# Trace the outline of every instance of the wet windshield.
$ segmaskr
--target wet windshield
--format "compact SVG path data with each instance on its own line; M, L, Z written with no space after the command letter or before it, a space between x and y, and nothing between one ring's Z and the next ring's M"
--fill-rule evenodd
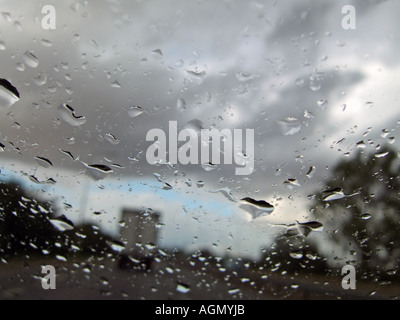
M394 1L167 1L70 1L44 3L36 0L24 2L2 1L0 20L0 299L42 298L117 299L290 299L399 298L400 223L399 134L399 3Z

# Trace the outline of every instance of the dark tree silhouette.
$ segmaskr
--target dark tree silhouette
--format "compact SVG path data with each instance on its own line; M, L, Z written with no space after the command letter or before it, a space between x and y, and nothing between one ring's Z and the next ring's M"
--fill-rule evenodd
M6 183L0 181L0 257L8 257L23 254L48 255L53 256L57 254L64 255L71 254L102 255L112 252L106 241L112 241L111 237L105 235L100 232L99 228L91 225L83 225L75 227L73 229L62 232L55 227L49 220L54 219L57 215L50 202L40 201L31 196L18 184L14 182ZM69 222L65 217L63 220Z
M333 179L326 184L326 190L335 190L329 193L320 191L316 194L312 210L314 217L324 224L325 232L329 235L328 242L336 248L337 260L342 260L342 264L352 263L365 271L365 275L393 274L400 261L400 190L399 167L397 152L385 146L375 154L364 154L360 152L352 159L340 162L332 171ZM345 195L341 199L329 200L329 194L340 195Z
M284 271L290 274L324 274L328 271L328 266L325 259L320 256L314 244L308 241L307 238L299 235L295 237L286 237L284 236L276 239L272 246L266 250L261 260L258 264L268 270Z
M26 252L47 250L51 251L57 238L57 234L48 219L51 209L50 204L38 201L29 196L17 183L7 183L0 182L0 249L2 253L14 255Z

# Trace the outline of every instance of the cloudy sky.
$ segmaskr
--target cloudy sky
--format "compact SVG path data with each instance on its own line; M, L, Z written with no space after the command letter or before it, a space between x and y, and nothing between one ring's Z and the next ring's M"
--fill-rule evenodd
M257 256L261 245L268 245L277 230L271 224L310 220L308 195L323 190L335 163L356 153L356 142L363 140L368 144L365 152L379 152L377 146L392 142L397 149L396 137L400 118L398 88L400 84L398 1L357 1L120 1L105 1L30 1L21 6L19 1L1 1L0 44L1 78L7 79L20 92L20 100L10 107L0 106L0 142L5 146L0 165L2 180L16 178L45 197L55 199L60 211L75 220L90 219L117 235L121 208L150 208L162 212L161 244L183 248L210 247L218 253L230 248L239 254ZM146 133L155 127L168 131L168 121L178 121L178 128L254 129L255 138L255 170L251 176L234 176L235 165L219 165L209 172L200 165L148 165L145 155L151 142L146 141ZM271 215L254 219L234 201L245 197L267 201L276 207ZM42 6L51 4L56 8L56 30L42 29ZM356 30L342 29L342 6L352 4L356 10ZM67 103L83 121L71 124L66 110L59 107ZM106 164L114 171L103 175L85 165ZM57 183L53 185L34 185L28 175L33 175L42 182L52 177ZM36 156L48 158L54 166L45 169ZM297 179L297 184L287 188L286 179ZM311 179L306 175L312 165L316 169ZM101 216L91 216L92 211L104 211ZM385 128L390 134L381 134ZM140 106L140 113L133 106Z

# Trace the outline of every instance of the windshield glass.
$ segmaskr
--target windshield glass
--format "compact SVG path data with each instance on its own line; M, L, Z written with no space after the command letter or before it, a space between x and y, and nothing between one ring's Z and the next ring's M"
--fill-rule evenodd
M395 1L227 1L148 1L90 0L38 1L2 1L0 19L0 299L40 298L185 299L231 299L398 298L400 249L399 112L399 3Z

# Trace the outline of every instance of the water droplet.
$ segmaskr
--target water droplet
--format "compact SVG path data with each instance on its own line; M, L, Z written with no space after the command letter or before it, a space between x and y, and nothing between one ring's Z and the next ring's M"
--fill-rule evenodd
M4 41L0 41L0 50L3 51L6 49L5 42Z
M303 253L301 252L290 252L289 254L291 258L296 259L302 259L303 257Z
M193 120L188 121L186 125L185 124L185 128L190 129L191 129L195 130L197 134L200 134L201 130L205 128L203 128L203 122L201 120L195 119L191 119Z
M15 21L13 24L13 25L17 31L22 31L22 26L20 22L19 21Z
M23 56L25 64L32 68L37 68L39 64L39 60L38 59L32 52L28 51L26 51Z
M315 261L318 259L318 255L313 253L307 253L306 256L306 258L310 260Z
M281 129L282 134L286 135L285 136L289 135L293 135L297 133L301 130L301 124L298 119L291 117L289 117L282 120L277 121Z
M6 79L0 78L0 106L5 107L9 107L11 106L20 99L20 95L17 89L7 80Z
M186 102L183 98L179 98L177 101L177 110L181 112L185 111L186 109Z
M114 171L109 167L105 165L99 164L94 164L92 165L86 165L86 167L92 169L105 173L110 173Z
M6 21L8 22L12 22L12 18L10 13L8 12L2 12L1 14Z
M314 221L307 222L301 223L297 221L297 224L303 226L308 227L314 229L319 229L323 227L323 226L320 222Z
M210 162L208 163L206 163L201 165L204 170L208 172L208 171L212 171L216 169L217 167L217 165L213 164Z
M376 154L375 153L375 157L378 158L382 158L388 155L390 153L388 152L384 152Z
M328 101L324 99L321 99L317 101L317 105L323 109L325 109L327 107L328 103Z
M356 143L356 147L359 149L365 149L366 147L366 143L365 145L364 141L360 141Z
M89 165L83 162L82 162L88 170L85 172L94 179L97 180L101 180L106 178L109 173L110 175L113 171L113 169L105 165L101 164L97 164Z
M190 292L190 286L184 283L178 282L177 284L176 291L180 292L181 293L185 294L189 292Z
M51 41L46 39L42 39L41 42L42 45L46 47L51 47L52 45Z
M35 159L38 164L46 168L48 168L52 166L53 166L52 162L46 158L38 156L36 156Z
M76 144L75 143L75 138L73 137L69 137L65 138L66 142L70 145Z
M232 295L235 294L239 293L240 291L240 289L236 288L234 289L232 289L228 290L228 293Z
M249 197L247 197L240 200L243 202L240 206L240 208L251 214L252 219L254 219L268 215L272 213L274 209L274 206L263 200L256 200Z
M144 111L141 107L137 106L135 106L131 107L128 111L127 110L129 117L134 118L142 114Z
M367 213L365 213L361 215L361 219L366 220L368 220L372 218L371 214Z
M391 270L387 270L387 274L391 276L396 275L397 271L396 269L389 269Z
M313 114L310 112L306 110L304 112L304 118L309 119L313 119L315 118L314 114Z
M50 178L45 181L41 181L36 177L34 175L30 175L29 177L31 181L37 184L54 184L57 182L54 179Z
M236 200L232 194L230 189L228 188L221 188L216 190L212 190L209 192L214 193L221 193L229 200L233 202L236 202Z
M59 150L59 151L67 155L73 160L75 160L75 159L71 152L60 149Z
M112 82L111 85L112 88L121 88L121 84L117 81L119 80L116 80Z
M20 129L21 125L17 122L15 122L12 124L12 128L19 129Z
M311 166L308 171L306 175L308 178L312 178L314 174L316 169L315 166Z
M56 259L60 261L67 262L67 258L63 256L59 255L54 256L56 257Z
M365 103L368 109L372 108L373 106L374 108L374 102L370 101L368 101Z
M298 230L302 235L306 237L313 231L323 231L323 225L320 223L316 221L312 221L303 223L296 221Z
M40 72L37 77L33 78L33 82L38 86L42 86L47 83L47 76L44 72Z
M327 190L322 192L323 196L324 196L323 201L329 201L338 200L346 197L346 196L340 188L335 188L337 189Z
M198 80L202 81L205 77L207 74L205 69L202 70L197 67L196 68L188 69L186 69L187 74Z
M309 88L313 91L319 91L321 88L321 81L319 77L314 76L310 76Z
M196 184L198 188L200 188L204 187L204 183L205 185L204 181L197 181Z
M290 189L291 190L301 187L301 186L297 180L290 178L292 179L287 179L289 180L284 181L284 185Z
M347 44L345 42L338 40L337 39L336 43L338 47L343 47Z
M49 219L50 223L58 230L62 232L72 230L74 229L74 227L73 223L69 220L64 216L64 215L60 217L55 219Z
M125 246L122 242L114 240L115 241L110 241L109 239L106 243L110 246L111 249L119 253L120 253L125 250Z
M73 40L72 38L73 42L77 43L75 42L78 42L80 39L80 35L78 34L74 34L73 36Z
M257 76L251 73L247 73L239 72L235 74L237 81L243 82L255 79L256 77Z
M86 123L86 118L83 116L76 116L75 113L74 109L67 104L61 104L58 109L58 112L61 118L66 122L72 126L79 126L85 123Z
M88 274L91 273L91 267L87 265L82 269L83 272Z
M295 84L299 87L302 87L304 84L304 79L301 77L300 77L295 80Z
M151 54L154 58L158 59L162 59L163 55L162 51L160 49L156 49L152 51Z
M109 133L108 133L106 134L105 135L105 139L111 143L112 145L116 145L120 143L120 140L116 138L113 134Z
M1 142L0 144L0 152L4 152L5 151L5 147Z
M171 190L173 188L170 184L165 182L162 189L165 190Z
M386 129L383 129L381 133L381 137L384 138L386 138L390 133L390 131Z

